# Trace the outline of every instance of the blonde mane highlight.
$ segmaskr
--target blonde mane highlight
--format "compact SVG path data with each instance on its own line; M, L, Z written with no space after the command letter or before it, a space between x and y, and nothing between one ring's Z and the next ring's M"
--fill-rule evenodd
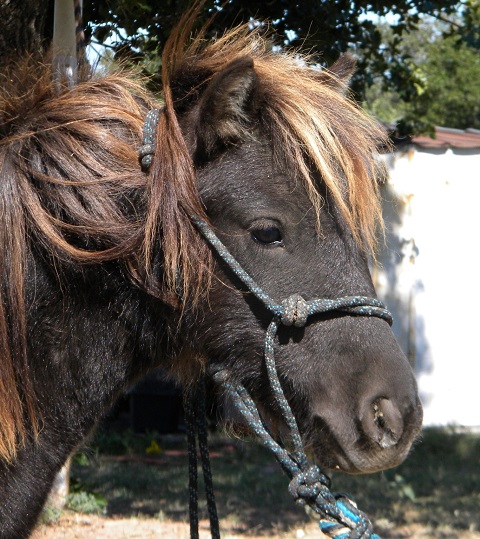
M377 157L379 147L388 145L386 134L381 126L358 107L345 93L342 82L329 72L311 65L310 57L297 51L274 52L269 34L260 26L252 28L250 24L240 25L214 40L206 41L204 28L188 42L184 42L195 19L196 13L193 9L181 24L182 33L172 40L171 46L175 49L163 65L169 67L164 78L167 82L168 94L172 93L170 85L175 88L182 85L181 79L187 72L194 83L180 95L174 96L176 106L182 107L184 101L194 100L214 75L235 59L247 56L253 59L262 99L262 112L260 121L266 123L277 140L282 153L286 154L286 161L300 173L318 216L324 203L312 175L312 169L318 172L344 217L355 239L374 255L378 234L383 232L383 228L378 186L385 176L383 164Z

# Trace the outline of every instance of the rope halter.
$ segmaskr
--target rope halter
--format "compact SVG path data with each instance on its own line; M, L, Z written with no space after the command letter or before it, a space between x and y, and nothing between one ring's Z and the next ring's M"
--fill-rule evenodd
M289 491L297 502L303 505L307 504L321 516L319 526L323 533L330 537L338 539L379 539L378 535L374 534L369 520L346 496L336 497L330 492L330 479L316 466L309 463L305 454L299 429L296 420L284 393L279 379L274 356L275 338L280 325L299 327L305 327L309 317L315 314L338 311L354 315L379 317L392 324L392 315L378 299L361 296L348 296L334 299L320 298L307 301L299 294L293 294L278 304L259 286L241 266L207 224L202 220L192 217L192 221L217 254L244 284L263 304L272 313L273 317L266 331L264 352L265 364L271 388L284 420L288 427L292 451L288 451L274 439L261 417L255 404L243 385L239 383L234 385L229 380L228 372L219 365L212 365L210 370L216 382L223 386L230 398L249 426L273 453L290 480Z
M231 254L205 221L192 214L190 219L217 254L242 282L263 304L272 315L265 337L264 355L267 374L276 403L288 428L292 450L288 450L271 435L249 393L241 383L232 383L228 372L223 366L216 364L210 365L209 372L217 383L222 386L239 412L253 431L272 452L284 471L290 479L289 491L298 503L309 506L320 515L319 525L322 532L331 538L340 539L381 539L372 530L372 524L350 499L344 496L334 496L330 491L330 479L316 466L309 463L304 450L298 425L283 391L276 368L274 352L275 338L280 325L299 327L304 327L311 315L329 312L342 312L346 314L381 318L391 325L393 316L378 299L362 296L347 296L334 299L320 298L307 301L299 294L293 294L279 303L275 302L250 276ZM153 110L148 113L145 123L143 143L139 152L142 169L147 172L154 156L156 130L160 111ZM219 530L213 493L208 454L201 450L202 461L207 487L207 499L213 538L219 537ZM197 426L202 447L206 442L204 421L188 403L188 416ZM197 509L196 486L191 491L191 537L196 539L198 535L198 518L192 515ZM190 454L191 469L196 468L196 455L194 440ZM196 485L196 473L191 470L191 485ZM192 440L195 435L193 426L191 430ZM198 407L203 407L200 401Z

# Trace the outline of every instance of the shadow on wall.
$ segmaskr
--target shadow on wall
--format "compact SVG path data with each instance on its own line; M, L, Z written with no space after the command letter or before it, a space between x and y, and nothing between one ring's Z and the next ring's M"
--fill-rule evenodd
M415 241L413 226L411 222L411 206L413 194L398 193L389 182L382 186L382 196L383 214L385 225L385 241L381 243L377 255L377 261L372 270L372 277L379 297L387 306L392 313L394 319L393 330L402 349L418 376L423 373L431 373L434 367L425 333L425 319L415 311L416 297L424 292L424 283L417 271L416 260L421 253ZM429 404L430 396L426 394L419 394L424 406Z

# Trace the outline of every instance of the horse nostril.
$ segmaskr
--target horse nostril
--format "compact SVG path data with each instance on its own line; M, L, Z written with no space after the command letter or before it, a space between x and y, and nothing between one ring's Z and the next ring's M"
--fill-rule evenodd
M361 420L364 432L370 439L381 447L385 449L396 445L402 436L404 424L401 412L395 404L389 399L381 397L376 399L372 402L368 411Z

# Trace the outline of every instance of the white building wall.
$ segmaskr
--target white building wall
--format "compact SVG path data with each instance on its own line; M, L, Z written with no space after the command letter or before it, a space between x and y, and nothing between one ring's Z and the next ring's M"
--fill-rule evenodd
M384 300L395 316L394 330L401 345L415 367L422 401L424 405L426 425L449 425L480 426L480 273L479 269L480 231L480 150L429 150L412 147L406 151L385 155L390 171L390 178L384 189L384 215L387 227L387 246L381 250L379 257L380 266L374 270L374 278L380 298Z

